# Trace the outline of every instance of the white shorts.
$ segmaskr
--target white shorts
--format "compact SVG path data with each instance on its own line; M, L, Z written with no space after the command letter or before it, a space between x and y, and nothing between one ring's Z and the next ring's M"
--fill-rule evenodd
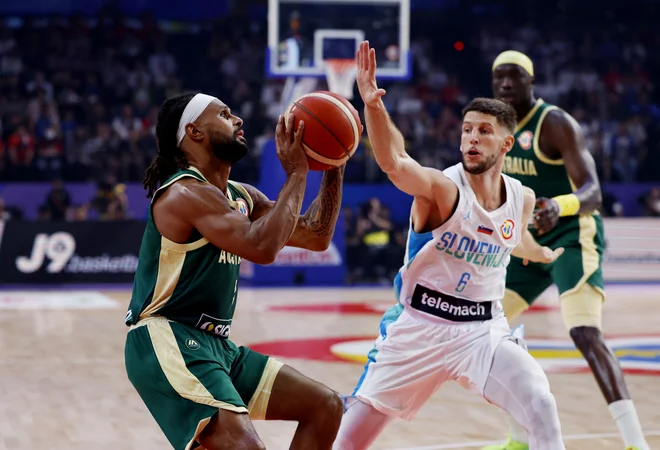
M397 317L383 318L381 333L369 355L369 361L354 393L357 398L387 415L411 421L418 411L433 393L446 381L454 380L470 390L482 395L496 349L501 341L511 337L511 331L504 316L483 322L451 323L438 323L431 320L425 320L421 313L404 309Z

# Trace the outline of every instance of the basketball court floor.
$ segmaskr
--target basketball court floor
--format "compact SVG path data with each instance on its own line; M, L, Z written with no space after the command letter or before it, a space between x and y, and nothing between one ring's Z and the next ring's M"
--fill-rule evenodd
M122 324L130 292L113 290L5 291L0 292L0 390L0 449L98 450L163 449L170 447L124 374L123 347L127 328ZM342 393L350 393L362 371L364 357L376 335L381 313L394 302L391 289L242 289L231 337L237 342L274 356ZM559 406L567 449L624 449L615 426L590 374L585 372L585 365L568 339L550 291L539 307L523 316L530 350L546 369ZM660 449L660 331L658 324L660 286L644 285L609 285L604 321L606 332L628 375L628 383L651 447ZM441 388L413 422L394 421L372 448L377 449L478 449L481 445L501 439L505 433L504 415L500 410L452 383ZM286 449L294 429L293 424L257 422L256 426L268 449Z

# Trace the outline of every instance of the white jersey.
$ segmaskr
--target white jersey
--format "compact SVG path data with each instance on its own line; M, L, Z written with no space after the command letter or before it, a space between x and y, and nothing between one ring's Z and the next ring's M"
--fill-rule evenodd
M463 166L460 163L445 170L443 174L456 183L459 193L458 205L452 216L437 229L424 233L416 233L410 226L404 263L395 281L395 286L399 292L399 300L407 310L414 309L431 315L443 322L462 322L492 319L494 311L501 310L500 300L504 297L506 271L511 252L519 243L526 226L522 221L524 198L523 186L519 181L502 174L506 191L506 201L496 210L488 212L479 204L466 176Z

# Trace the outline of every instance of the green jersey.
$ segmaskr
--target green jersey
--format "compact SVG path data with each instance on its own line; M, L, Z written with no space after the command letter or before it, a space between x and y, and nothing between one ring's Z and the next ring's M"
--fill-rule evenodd
M124 322L129 326L135 324L141 319L152 316L159 316L228 338L236 304L241 258L214 246L196 230L187 243L174 243L159 233L155 225L150 207L146 226L141 245L130 305ZM251 198L243 186L229 180L227 195L231 207L249 217L253 205ZM190 167L174 174L155 192L151 204L170 186L183 178L190 177L204 183L208 182L196 168Z
M568 176L562 159L555 160L548 158L539 147L540 134L543 121L550 111L560 109L539 99L536 104L526 117L519 121L514 134L515 142L511 151L506 156L502 172L517 179L524 185L532 189L535 193L537 198L542 197L551 198L557 196L574 192L572 183Z

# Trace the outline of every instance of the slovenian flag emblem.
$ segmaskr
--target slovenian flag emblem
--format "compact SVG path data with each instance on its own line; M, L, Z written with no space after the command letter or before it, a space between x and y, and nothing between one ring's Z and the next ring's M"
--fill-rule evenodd
M477 231L488 235L492 235L494 231L494 230L488 228L480 225Z

